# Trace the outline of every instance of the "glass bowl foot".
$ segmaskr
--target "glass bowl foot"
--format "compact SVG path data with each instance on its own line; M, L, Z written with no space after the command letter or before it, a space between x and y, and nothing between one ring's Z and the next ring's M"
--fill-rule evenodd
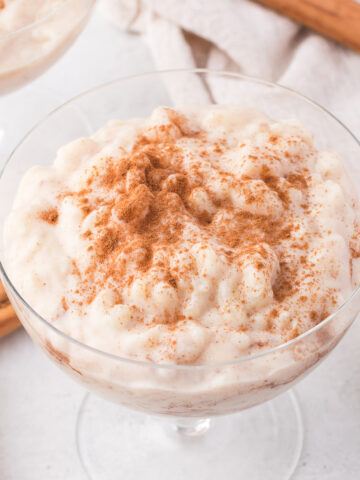
M77 424L77 442L79 457L90 480L137 480L141 478L161 480L208 480L250 478L254 480L288 480L294 472L301 453L303 438L302 420L298 403L293 392L288 392L267 403L233 415L209 419L177 419L152 416L128 410L89 394L85 396L80 408Z

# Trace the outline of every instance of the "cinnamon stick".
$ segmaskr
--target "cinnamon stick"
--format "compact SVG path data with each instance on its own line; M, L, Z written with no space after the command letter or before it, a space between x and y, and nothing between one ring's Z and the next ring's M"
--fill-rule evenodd
M12 332L21 326L21 324L17 317L13 308L7 297L6 293L3 286L0 281L0 338L1 338L8 334Z
M260 3L271 8L308 27L356 51L360 52L360 4L353 0L255 0Z

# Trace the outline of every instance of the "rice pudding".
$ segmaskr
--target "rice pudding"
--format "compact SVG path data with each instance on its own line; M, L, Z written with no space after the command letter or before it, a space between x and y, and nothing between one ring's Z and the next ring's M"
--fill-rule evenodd
M311 133L295 121L275 122L258 111L233 106L198 107L157 108L148 119L110 122L89 138L81 138L61 148L52 167L32 167L24 176L5 228L5 264L10 278L22 296L38 313L66 334L97 349L127 358L167 364L199 365L234 360L287 342L318 324L348 298L360 279L359 208L357 194L336 153L316 150Z

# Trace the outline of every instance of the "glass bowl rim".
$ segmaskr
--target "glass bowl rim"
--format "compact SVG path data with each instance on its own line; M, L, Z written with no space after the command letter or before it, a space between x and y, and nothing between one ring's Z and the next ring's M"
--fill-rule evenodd
M76 346L84 349L95 355L103 356L111 360L136 366L161 369L195 371L213 369L240 364L250 361L284 350L309 336L327 324L350 303L360 290L360 283L337 309L315 326L295 338L269 349L250 355L231 360L214 363L194 365L161 363L152 362L128 358L101 350L84 343L68 335L53 325L35 311L19 293L9 278L0 257L0 276L10 288L22 305L36 317L46 327L50 328L53 332ZM124 76L101 84L85 91L71 98L50 112L29 130L12 151L0 171L0 182L7 167L18 149L32 133L60 110L80 99L90 94L124 81L150 76L160 76L168 74L187 73L198 73L219 76L225 76L282 90L289 95L300 98L331 117L351 136L360 148L360 141L343 122L325 108L315 101L302 94L298 91L289 87L253 76L221 70L211 70L204 68L179 68L144 72L139 74Z
M52 11L43 17L18 29L7 33L3 35L0 35L0 41L19 35L28 30L30 30L46 22L57 15L61 11L67 7L71 3L76 1L74 0L66 0L63 4L57 7ZM93 5L97 0L91 0Z

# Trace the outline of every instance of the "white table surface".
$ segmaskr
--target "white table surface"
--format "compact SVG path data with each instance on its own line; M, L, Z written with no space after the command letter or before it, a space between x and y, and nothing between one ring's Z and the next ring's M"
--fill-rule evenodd
M32 342L22 329L0 341L0 480L87 480L77 456L75 445L75 418L85 391L57 369ZM358 480L360 475L360 321L356 321L345 338L325 362L295 388L301 405L305 430L305 442L300 462L293 478L297 480ZM139 37L119 32L96 12L88 26L76 43L59 62L40 78L21 90L0 99L0 125L6 128L4 141L0 146L0 166L5 159L6 154L32 125L54 107L71 97L87 89L120 76L152 70L153 64L146 46ZM148 477L144 470L144 479Z

